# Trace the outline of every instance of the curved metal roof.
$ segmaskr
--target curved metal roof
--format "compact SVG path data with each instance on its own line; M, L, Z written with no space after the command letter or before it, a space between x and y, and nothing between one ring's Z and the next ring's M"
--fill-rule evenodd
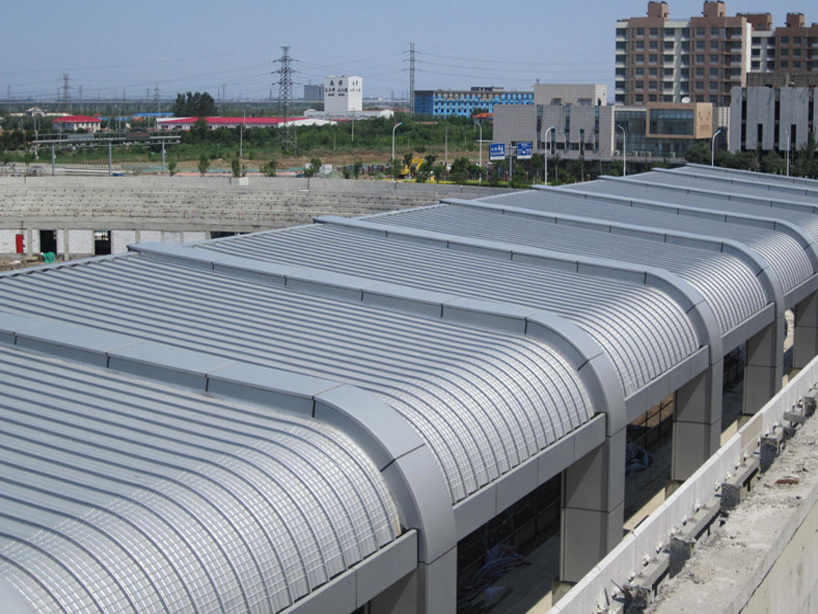
M174 263L161 262L133 254L34 272L0 276L0 309L13 313L37 312L47 303L49 318L265 366L340 380L377 393L400 412L429 444L444 472L453 501L458 501L510 470L591 419L595 410L575 369L557 350L534 338L457 324L292 290Z
M638 226L679 231L723 239L732 239L744 244L759 253L769 264L781 281L784 292L788 292L811 277L815 272L803 248L790 236L773 228L766 228L759 225L743 225L704 218L693 214L682 215L672 208L664 211L634 206L627 202L621 203L575 194L568 190L549 189L531 191L483 199L487 202L531 209L537 211L581 216Z
M0 358L0 576L39 612L219 612L280 611L395 540L401 531L397 511L378 468L348 436L327 425L233 402L224 402L139 380L3 347Z
M709 195L716 190L711 189L695 188L686 180L680 184L675 180L680 176L667 173L647 173L643 175L629 177L624 180L619 178L588 182L575 186L566 186L567 189L655 201L687 206L709 210L744 214L790 221L802 228L814 239L818 242L818 215L808 206L784 205L785 197L779 202L781 206L773 207L774 199L767 198L764 205L760 198L757 203L741 199L722 197ZM721 186L722 193L729 193L725 186ZM694 193L686 193L691 189L696 189ZM814 207L818 207L817 200Z
M441 205L376 216L370 219L394 225L455 233L459 235L561 251L567 253L577 253L658 267L674 272L697 288L711 305L717 317L722 335L763 308L767 301L755 273L735 257L722 253L685 247L564 224L554 223L550 220L504 213L500 211L456 205ZM504 204L519 206L520 202L531 202L520 195L514 195L500 200ZM525 195L536 199L537 192ZM566 296L560 288L558 296Z
M619 371L626 394L631 394L680 363L700 346L700 341L690 321L676 304L662 292L644 286L536 266L391 239L332 226L318 225L249 235L202 244L200 248L259 260L314 267L431 290L551 311L575 323L607 350Z

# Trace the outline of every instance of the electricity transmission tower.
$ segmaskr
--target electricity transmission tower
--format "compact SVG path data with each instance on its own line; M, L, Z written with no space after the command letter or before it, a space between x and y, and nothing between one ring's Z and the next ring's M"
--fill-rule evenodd
M413 116L415 112L415 100L414 96L415 86L415 43L410 43L410 65L409 69L410 77L409 91L410 103L410 112Z
M68 73L64 73L63 76L62 96L64 104L68 105L70 101L70 84L69 86L70 78Z
M296 72L292 67L293 60L289 54L289 46L282 46L283 55L275 61L279 64L279 68L271 73L279 75L279 79L277 83L279 87L279 102L283 119L282 135L281 146L283 151L295 151L295 137L293 128L290 124L289 120L292 109L293 95L292 91L293 81L292 76Z

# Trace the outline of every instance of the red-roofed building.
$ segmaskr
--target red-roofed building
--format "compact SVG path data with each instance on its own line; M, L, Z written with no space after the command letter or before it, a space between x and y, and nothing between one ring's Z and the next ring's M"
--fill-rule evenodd
M60 131L72 131L85 130L89 132L95 132L99 130L101 126L101 120L97 117L77 115L78 116L65 116L52 119L52 125Z

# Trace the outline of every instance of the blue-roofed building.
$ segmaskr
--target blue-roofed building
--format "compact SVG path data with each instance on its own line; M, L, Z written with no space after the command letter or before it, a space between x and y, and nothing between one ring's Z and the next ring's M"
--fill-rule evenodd
M469 90L419 90L414 92L414 105L415 113L419 114L441 116L447 117L452 115L470 117L476 109L483 109L491 113L495 104L514 105L533 105L534 91L506 91L501 87L473 87Z

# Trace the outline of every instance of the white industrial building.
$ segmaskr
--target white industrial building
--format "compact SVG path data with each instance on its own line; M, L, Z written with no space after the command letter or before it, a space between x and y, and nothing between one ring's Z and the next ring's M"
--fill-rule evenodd
M324 86L324 112L329 115L342 115L363 111L362 77L357 76L334 75L325 77Z

